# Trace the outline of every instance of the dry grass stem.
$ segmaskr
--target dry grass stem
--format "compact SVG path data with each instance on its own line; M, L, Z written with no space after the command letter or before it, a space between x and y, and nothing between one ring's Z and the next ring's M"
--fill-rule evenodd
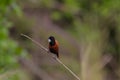
M80 78L70 69L63 63L62 62L61 60L56 57L53 57L53 59L54 59L58 62L66 69L78 80L80 80ZM49 50L39 43L28 36L24 34L21 34L21 36L23 36L29 39L34 43L43 49L47 52L49 53Z

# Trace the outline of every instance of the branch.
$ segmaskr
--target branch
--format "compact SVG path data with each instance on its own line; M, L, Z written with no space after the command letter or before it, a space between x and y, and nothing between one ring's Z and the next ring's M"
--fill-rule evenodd
M21 36L23 36L29 39L34 43L43 49L48 52L50 50L47 49L39 43L28 36L24 34L21 34Z
M56 57L53 57L53 59L54 59L58 62L66 69L78 80L80 80L80 78L70 69L63 63L62 62L61 60ZM29 39L34 43L43 49L47 52L50 53L50 51L42 45L28 36L24 34L21 34L21 36L23 36Z
M61 60L56 57L55 59L68 70L73 76L79 80L81 79L72 71L63 63L62 64Z

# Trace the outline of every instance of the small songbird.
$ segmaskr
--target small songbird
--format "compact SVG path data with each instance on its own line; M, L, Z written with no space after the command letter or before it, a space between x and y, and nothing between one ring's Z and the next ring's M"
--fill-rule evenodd
M58 53L59 49L59 45L57 40L54 40L56 39L52 36L51 35L48 39L49 45L49 50L50 52L55 54L57 57L58 59L59 57L59 51Z

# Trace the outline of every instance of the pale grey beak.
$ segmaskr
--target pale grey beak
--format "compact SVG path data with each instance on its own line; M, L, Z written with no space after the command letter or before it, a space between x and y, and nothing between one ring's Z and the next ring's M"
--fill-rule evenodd
M48 38L48 42L51 42L50 38L49 40Z

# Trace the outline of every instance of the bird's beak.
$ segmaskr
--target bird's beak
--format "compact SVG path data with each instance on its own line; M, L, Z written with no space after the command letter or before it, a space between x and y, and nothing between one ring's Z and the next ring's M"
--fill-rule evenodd
M51 42L50 38L49 40L48 38L48 42Z

